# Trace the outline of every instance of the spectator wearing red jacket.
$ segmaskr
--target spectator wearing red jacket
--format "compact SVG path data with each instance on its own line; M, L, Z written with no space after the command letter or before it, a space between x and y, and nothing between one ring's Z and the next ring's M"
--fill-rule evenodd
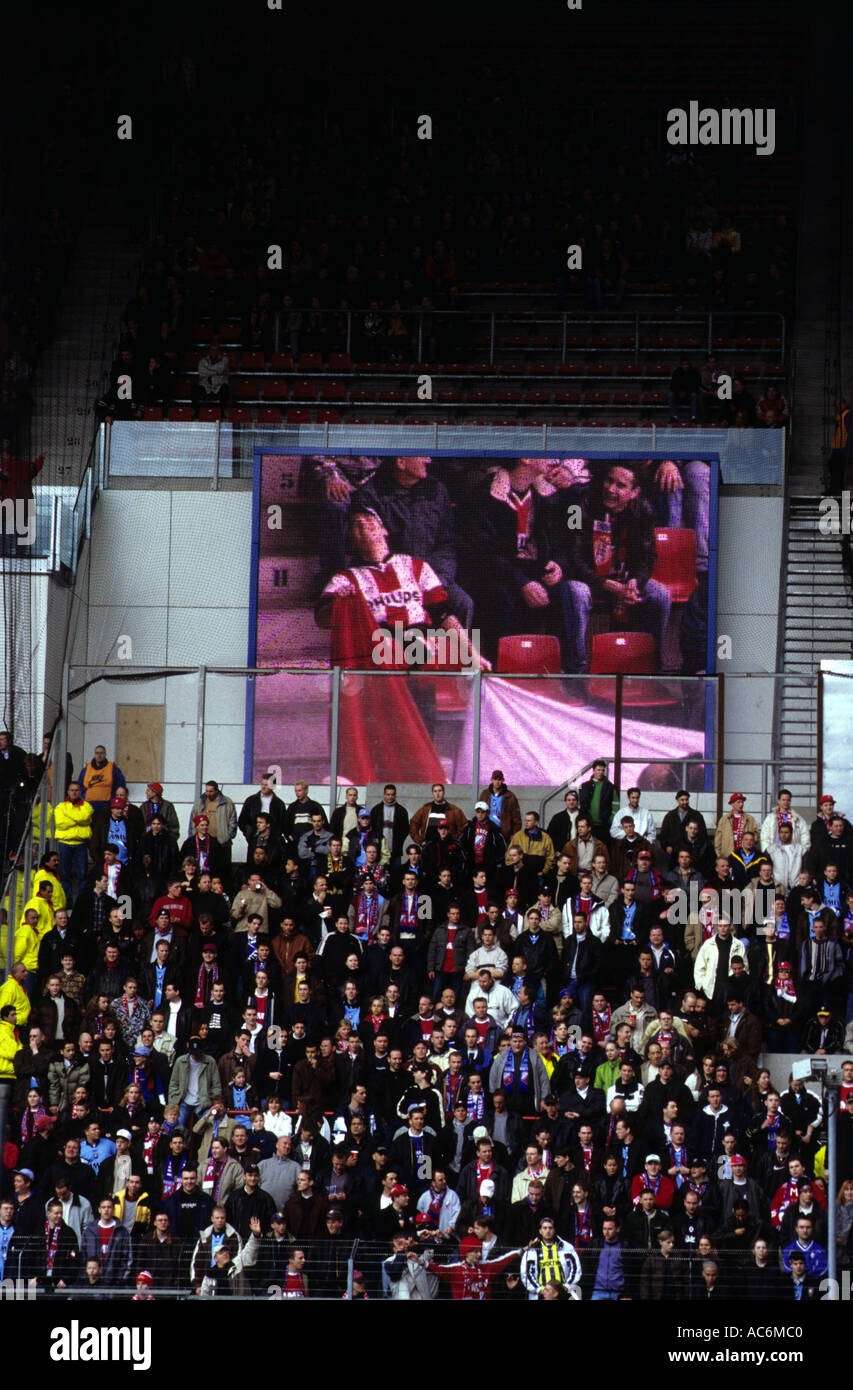
M189 934L193 924L193 911L189 901L183 894L182 883L179 878L174 878L167 884L167 893L155 900L149 915L149 924L153 927L157 926L158 917L161 911L167 911L171 925L185 934Z
M431 1262L427 1266L429 1272L450 1285L452 1298L456 1301L490 1301L493 1280L522 1252L516 1249L498 1259L483 1261L482 1256L482 1242L474 1236L469 1236L462 1241L459 1248L461 1259L442 1266Z
M654 1194L656 1209L669 1210L674 1198L675 1190L673 1181L661 1171L661 1157L656 1153L649 1153L646 1158L643 1172L633 1178L631 1186L632 1207L639 1207L641 1193L646 1190L651 1190Z

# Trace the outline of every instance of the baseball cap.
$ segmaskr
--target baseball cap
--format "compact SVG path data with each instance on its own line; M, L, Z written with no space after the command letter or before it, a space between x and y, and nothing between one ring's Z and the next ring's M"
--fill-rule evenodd
M484 1139L491 1138L486 1127L482 1125L477 1125L473 1131L472 1137L475 1142Z
M731 1159L731 1164L746 1164L746 1160L744 1156L740 1154L734 1154Z
M123 800L117 797L113 797L110 802L110 809L118 808L122 808L125 804Z
M488 811L489 808L487 802L480 800L475 803L474 809L477 810L482 809Z
M251 1174L260 1175L259 1168L257 1164L252 1163L248 1164L244 1170L244 1174Z
M449 821L445 818L439 820L437 824L438 828L449 828Z
M132 1135L130 1131L124 1128L123 1128L116 1131L116 1138L120 1137L129 1141L133 1140L132 1139Z
M13 1170L15 1175L20 1175L26 1177L30 1182L34 1182L35 1179L33 1170L27 1167L24 1167Z
M647 1164L653 1162L660 1163L661 1161L660 1155L656 1153L647 1154L645 1161Z
M404 1195L408 1195L408 1189L405 1185L397 1183L391 1190L390 1194L392 1199L398 1198Z
M274 1212L271 1218L271 1222L278 1224L286 1224L286 1217L284 1211L279 1210Z

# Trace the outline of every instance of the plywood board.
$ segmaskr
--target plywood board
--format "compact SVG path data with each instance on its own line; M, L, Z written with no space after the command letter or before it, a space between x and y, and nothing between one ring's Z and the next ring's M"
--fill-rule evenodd
M151 780L162 780L164 775L163 760L165 724L165 713L163 705L116 705L116 760L128 782L147 782Z

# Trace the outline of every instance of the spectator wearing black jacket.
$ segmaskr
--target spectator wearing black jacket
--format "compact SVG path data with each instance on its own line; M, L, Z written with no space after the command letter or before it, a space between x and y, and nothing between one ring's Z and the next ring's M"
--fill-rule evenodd
M225 1205L228 1222L236 1229L244 1244L248 1239L252 1229L251 1222L255 1217L260 1223L262 1236L270 1231L271 1220L275 1210L275 1204L272 1197L260 1187L260 1175L258 1165L250 1162L244 1169L244 1184L242 1188L234 1188L228 1197Z
M396 786L387 783L383 791L383 800L371 809L370 822L372 836L378 842L384 838L389 849L392 865L399 865L402 859L404 843L409 831L409 815L406 808L396 801Z

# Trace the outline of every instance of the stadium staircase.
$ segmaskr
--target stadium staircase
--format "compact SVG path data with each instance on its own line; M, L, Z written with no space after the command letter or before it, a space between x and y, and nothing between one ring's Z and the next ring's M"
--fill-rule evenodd
M777 714L777 751L783 761L779 781L792 789L796 805L813 807L817 790L815 778L803 768L785 767L784 759L815 758L818 736L817 684L814 679L823 659L850 659L853 649L853 596L840 536L824 535L819 528L821 498L825 493L824 466L832 436L835 397L841 389L850 397L850 336L844 314L850 291L852 250L844 233L849 221L849 189L837 176L838 160L843 158L843 128L852 101L841 86L827 81L824 56L838 40L838 14L817 6L811 17L801 147L800 243L797 260L797 311L793 358L797 407L792 439L787 494L787 553L784 557L781 670L808 680L784 682Z

